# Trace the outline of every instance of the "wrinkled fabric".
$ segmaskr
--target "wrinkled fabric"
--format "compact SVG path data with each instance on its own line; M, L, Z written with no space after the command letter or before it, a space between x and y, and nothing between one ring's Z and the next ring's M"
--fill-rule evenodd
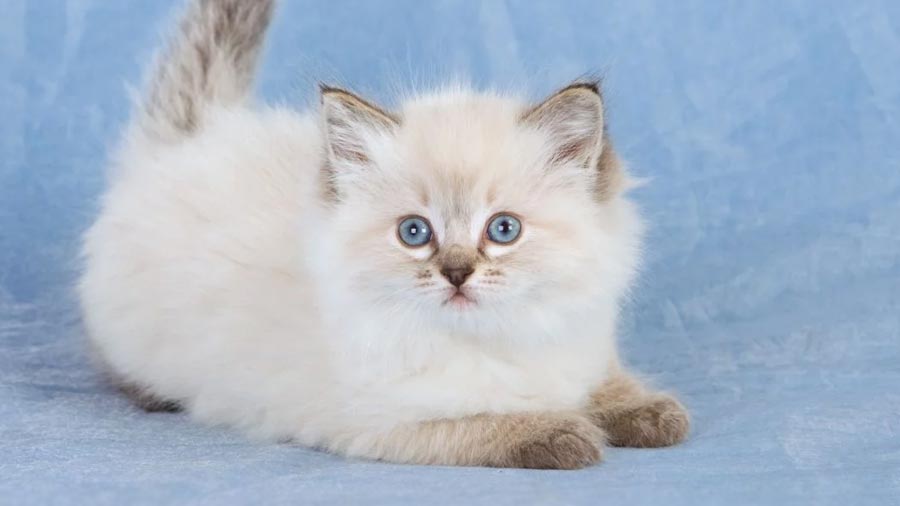
M114 392L90 366L71 288L77 273L78 237L94 216L105 176L105 161L128 116L126 82L139 87L141 72L176 11L173 1L0 0L0 358L0 504L534 504L897 504L900 494L900 2L819 0L724 2L697 0L530 1L348 2L285 1L274 23L258 87L265 100L301 106L315 103L316 81L341 83L386 102L401 91L457 78L484 87L517 88L536 98L587 72L604 77L610 133L634 173L647 181L633 192L649 223L643 274L625 310L621 341L628 362L660 385L678 392L693 414L693 433L684 445L660 450L610 449L600 466L574 472L401 466L345 459L293 446L252 442L231 430L194 425L184 415L144 414Z

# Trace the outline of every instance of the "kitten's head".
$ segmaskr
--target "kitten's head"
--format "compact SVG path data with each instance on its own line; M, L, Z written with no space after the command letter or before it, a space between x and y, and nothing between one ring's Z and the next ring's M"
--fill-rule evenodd
M396 113L387 112L349 92L332 88L322 88L322 118L327 156L322 191L331 213L327 232L336 282L365 307L390 315L394 321L470 334L554 333L563 322L594 304L615 303L631 277L637 253L638 222L628 203L620 197L626 180L605 134L603 101L595 83L578 83L564 88L535 106L511 98L456 90L411 99Z

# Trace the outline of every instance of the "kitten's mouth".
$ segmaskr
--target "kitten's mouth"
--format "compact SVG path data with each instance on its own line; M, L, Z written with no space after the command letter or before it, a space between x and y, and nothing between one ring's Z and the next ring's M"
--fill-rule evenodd
M442 304L460 310L466 309L475 305L476 303L475 299L461 290L457 290Z

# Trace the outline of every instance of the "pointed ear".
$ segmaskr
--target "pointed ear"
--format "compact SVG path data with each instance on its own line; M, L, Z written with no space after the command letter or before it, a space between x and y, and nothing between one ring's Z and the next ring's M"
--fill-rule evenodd
M341 165L345 164L364 165L370 163L370 141L375 137L392 133L399 125L399 121L396 117L352 93L341 89L322 85L321 89L322 115L329 158L333 164Z
M522 123L538 129L550 136L553 152L551 159L554 163L560 162L573 161L586 167L594 167L599 159L603 149L604 115L603 103L598 85L594 83L575 83L556 92L540 104L525 112L521 118Z

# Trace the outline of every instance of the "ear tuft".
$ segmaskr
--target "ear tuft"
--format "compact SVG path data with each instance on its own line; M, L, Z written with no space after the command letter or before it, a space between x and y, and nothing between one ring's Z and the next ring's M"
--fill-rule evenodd
M596 82L576 82L558 91L541 103L525 112L521 118L521 122L544 132L552 138L553 151L552 162L562 162L573 161L587 167L595 166L603 150L604 116L604 108L599 86Z
M369 150L369 141L372 137L392 133L399 125L399 119L390 113L348 91L322 84L320 88L323 120L329 157L332 162L359 164L366 164L370 161Z

